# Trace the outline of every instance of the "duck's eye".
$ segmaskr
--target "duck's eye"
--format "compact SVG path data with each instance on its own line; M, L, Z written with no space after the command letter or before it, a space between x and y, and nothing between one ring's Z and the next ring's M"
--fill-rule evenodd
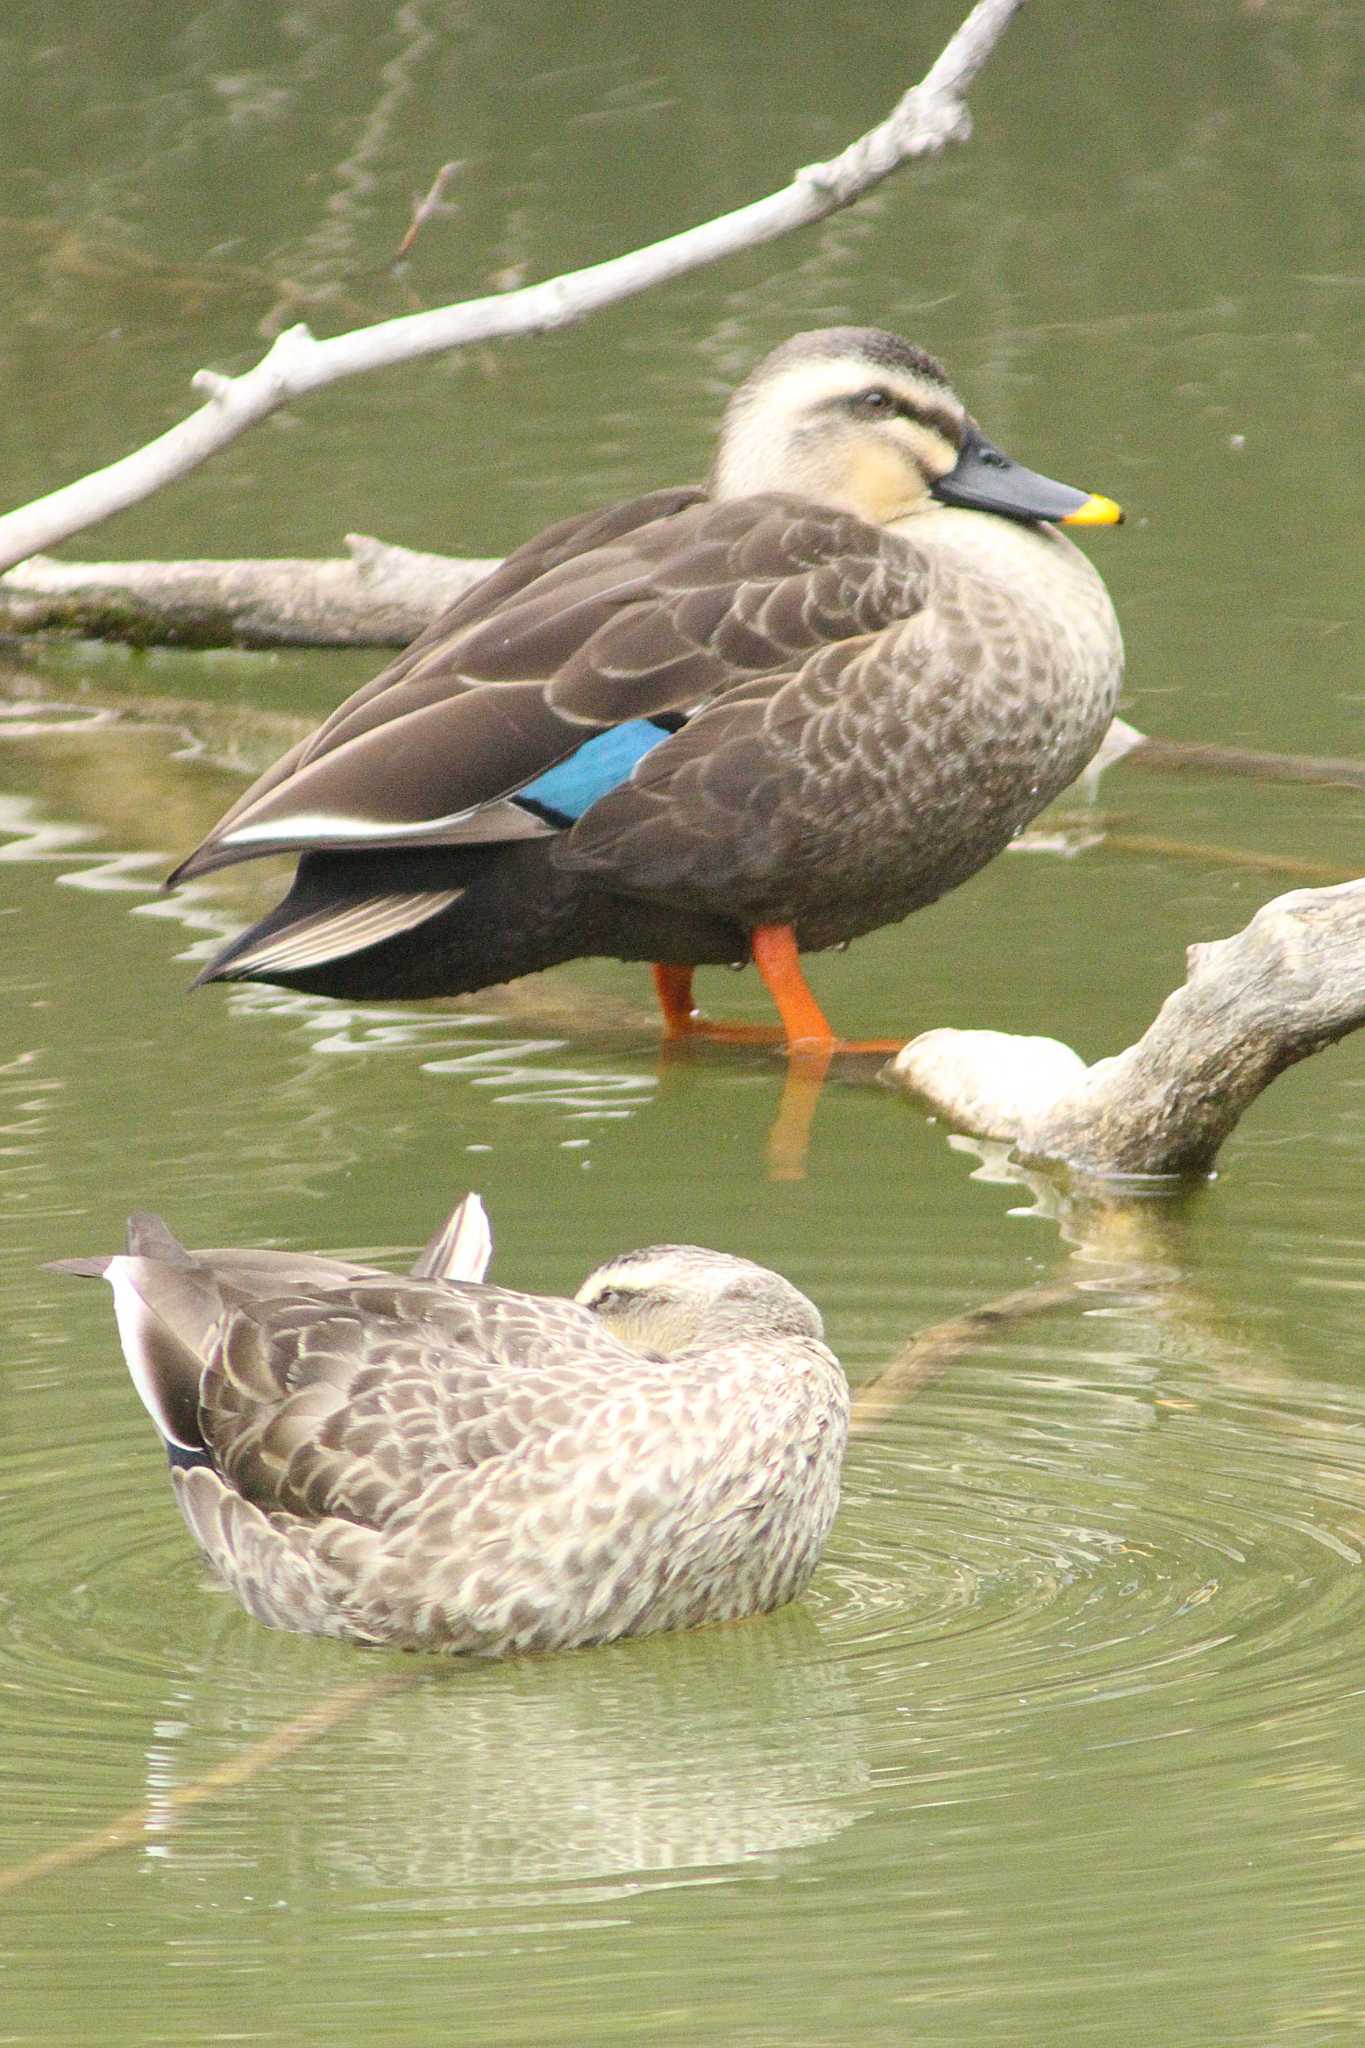
M602 1288L584 1304L594 1313L615 1313L631 1307L636 1299L633 1291L616 1286L607 1286Z
M878 387L872 387L858 394L855 400L855 404L858 410L869 415L885 415L894 409L894 401L887 391Z

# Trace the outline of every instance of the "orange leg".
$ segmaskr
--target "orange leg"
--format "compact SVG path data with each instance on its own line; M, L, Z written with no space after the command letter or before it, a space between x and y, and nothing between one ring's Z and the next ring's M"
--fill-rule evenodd
M687 1035L694 1028L695 1014L692 998L693 969L689 966L655 962L652 969L656 993L663 1018L665 1037L672 1038Z
M790 924L757 926L750 937L754 962L781 1016L789 1048L834 1048L835 1037L802 974L794 932Z
M673 1040L688 1037L707 1038L731 1043L771 1045L784 1043L785 1032L779 1027L739 1022L724 1023L707 1019L693 1007L692 994L693 968L675 964L655 963L652 969L656 992L663 1018L665 1039Z
M667 1038L698 1036L731 1043L784 1044L790 1052L834 1051L887 1054L900 1050L905 1039L846 1041L836 1037L807 984L801 970L794 932L789 924L756 926L751 935L752 957L782 1019L781 1028L745 1023L714 1022L703 1017L692 1006L692 968L673 964L655 964L653 973Z
M754 964L782 1019L782 1024L717 1024L692 1007L692 968L655 962L655 983L665 1038L718 1038L727 1044L786 1044L789 1053L898 1053L906 1038L836 1038L802 973L791 924L758 924L749 935Z
M835 1036L807 984L801 969L794 932L790 925L757 926L750 937L754 961L782 1017L788 1051L803 1053L837 1052L888 1054L901 1050L906 1038L849 1041Z

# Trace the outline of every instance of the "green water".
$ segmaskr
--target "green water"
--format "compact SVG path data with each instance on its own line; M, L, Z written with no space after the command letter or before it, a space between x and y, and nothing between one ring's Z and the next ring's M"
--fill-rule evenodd
M641 971L590 962L460 1009L340 1007L260 989L185 995L195 962L270 893L249 871L162 899L155 884L278 744L258 714L316 715L371 672L369 657L145 656L89 648L23 656L0 695L0 1775L0 1868L63 1849L146 1807L127 1840L0 1897L0 2043L733 2043L758 2048L1337 2044L1365 2021L1365 1671L1362 1660L1365 1063L1354 1040L1279 1080L1225 1149L1217 1182L1181 1202L1084 1211L854 1073L825 1088L799 1180L771 1174L781 1069L759 1052L661 1059ZM1128 717L1153 733L1360 756L1360 16L1343 0L1034 3L979 82L975 142L826 225L545 339L338 387L250 436L189 482L71 545L72 556L327 553L353 528L415 545L490 554L587 503L700 473L725 389L783 333L838 319L889 324L942 353L986 431L1026 462L1124 501L1129 525L1091 538L1129 640ZM1083 1278L1082 1304L1000 1327L854 1445L828 1559L802 1605L752 1626L495 1668L434 1667L262 1631L204 1584L117 1349L106 1291L45 1274L42 1259L114 1247L130 1207L157 1207L188 1240L324 1247L402 1260L467 1185L489 1202L505 1283L568 1289L612 1249L693 1238L775 1264L815 1298L854 1381L870 1379L914 1330L1035 1282ZM8 504L55 486L175 420L196 366L245 367L268 325L306 314L320 333L606 256L758 195L877 119L955 25L956 5L561 9L456 4L100 8L79 0L0 22L0 438ZM1157 775L1123 767L1055 833L905 926L813 963L812 984L841 1029L906 1034L942 1022L1055 1033L1092 1058L1129 1042L1182 971L1185 945L1233 931L1290 880L1204 855L1125 850L1125 835L1355 867L1362 800L1353 791ZM177 1814L175 1796L325 1702L331 1729ZM466 165L401 278L386 269L418 191L448 157ZM763 1015L751 975L703 985L712 1006Z

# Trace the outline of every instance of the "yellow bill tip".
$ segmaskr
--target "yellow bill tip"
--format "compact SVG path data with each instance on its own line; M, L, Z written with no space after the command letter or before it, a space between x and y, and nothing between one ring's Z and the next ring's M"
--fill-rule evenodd
M1095 526L1123 523L1124 515L1120 506L1110 498L1097 494L1090 494L1080 507L1064 516L1059 523L1077 526Z

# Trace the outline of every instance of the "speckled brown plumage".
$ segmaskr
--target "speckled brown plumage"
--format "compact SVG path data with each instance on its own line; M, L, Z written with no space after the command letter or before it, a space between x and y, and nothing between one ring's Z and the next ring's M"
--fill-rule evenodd
M848 1389L811 1304L784 1280L748 1262L689 1247L655 1247L600 1267L572 1302L466 1282L397 1277L347 1262L267 1253L186 1253L154 1219L139 1220L125 1256L70 1265L109 1278L130 1372L169 1445L178 1503L205 1556L252 1614L267 1624L406 1648L496 1654L558 1648L758 1613L794 1598L814 1572L835 1508L848 1413Z

